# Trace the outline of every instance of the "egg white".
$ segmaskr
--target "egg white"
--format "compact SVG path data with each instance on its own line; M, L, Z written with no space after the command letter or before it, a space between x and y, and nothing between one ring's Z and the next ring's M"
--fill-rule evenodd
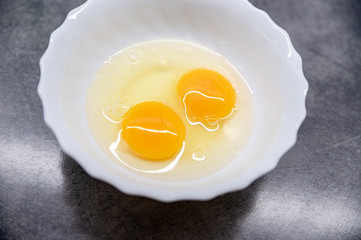
M136 171L154 178L159 178L171 180L184 180L202 177L219 170L241 153L251 133L253 124L253 107L252 94L246 82L235 68L222 56L202 46L188 42L175 40L157 40L136 44L122 50L109 58L95 76L88 93L87 106L87 114L89 125L98 144L109 157L131 171ZM183 146L179 153L170 159L159 161L152 161L140 158L130 151L122 140L120 130L120 124L122 117L131 106L146 101L159 101L165 103L175 111L185 123L187 130L187 135ZM222 121L216 131L207 131L202 125L192 125L187 121L183 106L177 95L176 88L178 82L182 75L191 70L199 68L204 68L217 71L227 78L232 84L236 91L237 97L235 109L230 117Z

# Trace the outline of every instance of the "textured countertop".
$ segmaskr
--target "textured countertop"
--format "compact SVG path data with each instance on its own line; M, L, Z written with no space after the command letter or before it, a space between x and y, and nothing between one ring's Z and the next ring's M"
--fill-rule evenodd
M39 78L38 62L47 47L50 34L62 23L68 11L81 4L83 0L0 0L0 239L251 239L361 239L361 0L251 0L253 4L267 12L273 20L289 33L295 47L303 58L305 75L310 85L307 101L308 116L299 131L297 144L283 157L275 170L256 181L245 190L227 194L206 202L185 201L167 204L144 198L125 195L107 184L89 177L75 161L62 152L53 134L43 122L41 103L36 91Z

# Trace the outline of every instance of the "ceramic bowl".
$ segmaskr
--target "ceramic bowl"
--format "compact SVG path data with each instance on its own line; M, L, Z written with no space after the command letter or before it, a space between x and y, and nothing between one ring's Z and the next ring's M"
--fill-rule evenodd
M306 116L305 101L308 84L303 74L301 58L295 50L287 33L275 24L266 13L256 8L246 0L171 0L89 0L81 6L71 11L64 22L51 36L48 48L40 61L41 75L38 91L43 104L45 121L54 132L63 150L72 157L93 177L105 181L125 193L133 195L144 196L162 201L191 200L207 200L225 193L245 188L256 179L275 168L281 156L295 144L298 128ZM244 77L253 93L255 118L254 127L249 141L236 159L213 174L197 179L177 182L157 180L131 171L108 157L99 147L91 134L86 117L85 107L88 88L95 74L109 56L130 45L156 39L178 39L200 44L217 52L229 60Z

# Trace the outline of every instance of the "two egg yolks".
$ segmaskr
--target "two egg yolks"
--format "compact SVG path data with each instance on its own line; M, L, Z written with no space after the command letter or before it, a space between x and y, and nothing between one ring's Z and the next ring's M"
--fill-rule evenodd
M183 145L186 135L186 129L184 124L180 117L168 106L159 102L150 101L137 104L132 107L125 115L121 124L122 132L122 137L132 151L141 157L152 160L168 159L179 152ZM183 75L180 80L177 86L177 91L178 97L183 104L187 120L192 124L201 123L205 128L210 120L217 122L231 115L235 105L236 97L235 91L231 83L223 76L215 71L204 69L195 69Z

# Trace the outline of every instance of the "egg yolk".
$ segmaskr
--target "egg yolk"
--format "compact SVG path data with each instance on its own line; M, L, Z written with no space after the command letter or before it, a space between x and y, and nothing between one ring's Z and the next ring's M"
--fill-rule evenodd
M235 91L231 83L222 75L216 71L204 69L195 69L183 75L178 83L177 90L178 96L182 102L185 109L185 113L188 121L193 125L200 123L208 130L217 130L219 121L226 118L231 115L235 106L236 96Z
M176 154L182 148L185 139L186 131L183 121L180 118L171 108L164 104L159 102L143 102L134 106L126 113L122 122L122 136L130 149L136 154L144 158L152 160L157 160L169 158Z

